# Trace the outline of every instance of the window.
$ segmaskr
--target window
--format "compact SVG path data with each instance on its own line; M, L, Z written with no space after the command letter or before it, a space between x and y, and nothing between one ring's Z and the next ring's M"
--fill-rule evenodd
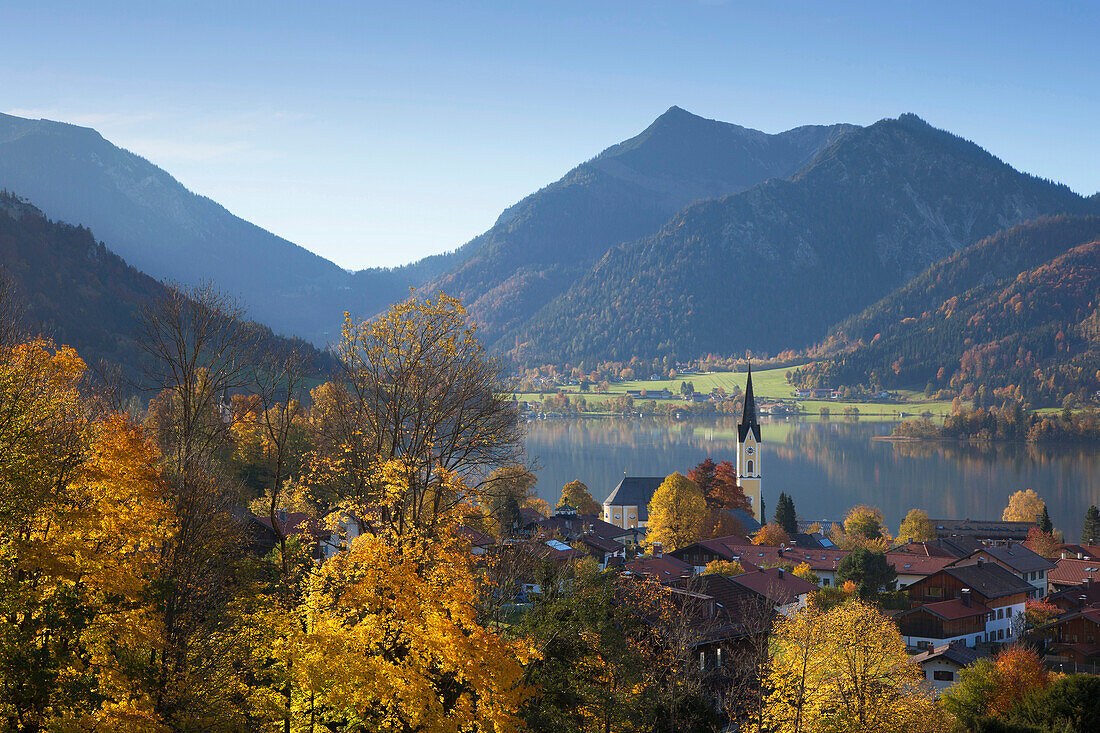
M700 651L699 655L699 659L700 671L705 670L705 652Z
M746 473L750 476L754 474L754 463L751 459L747 463L747 469Z
M938 598L942 597L943 592L941 587L929 587L926 591L926 595L932 597Z
M933 673L933 679L939 681L947 681L949 682L954 681L954 672L946 670L935 670Z
M829 578L822 578L822 585L825 586L829 586L830 582Z
M1039 571L1039 578L1041 579L1045 578L1045 571Z
M1004 615L1004 610L1000 608L998 609L997 610L997 619L1003 619Z
M1009 607L1005 609L1005 616L1006 618L1010 618L1012 617L1013 609Z
M1004 630L1000 628L997 632L997 639L999 640L1003 640L1004 636Z
M974 642L975 646L976 646L981 643L982 638L981 635L977 635L979 636L975 636Z

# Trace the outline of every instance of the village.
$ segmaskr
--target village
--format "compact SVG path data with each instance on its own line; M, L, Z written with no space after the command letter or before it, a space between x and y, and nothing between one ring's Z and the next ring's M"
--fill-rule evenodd
M511 526L494 534L466 523L457 529L483 573L495 583L503 604L519 614L546 590L545 583L562 583L578 562L587 562L626 581L660 585L679 610L702 672L723 676L752 650L764 647L774 619L816 605L825 609L853 598L874 602L894 622L912 659L937 694L957 684L961 670L1021 644L1036 651L1052 672L1100 672L1100 547L1092 537L1078 543L1060 541L1032 492L1018 492L1004 516L1022 508L1035 511L1033 519L932 518L916 509L901 526L914 535L891 538L873 507L853 507L842 521L798 519L791 499L782 493L775 501L775 519L766 520L761 459L766 450L756 408L750 372L740 425L736 468L724 464L745 504L725 510L720 526L735 530L721 536L675 537L655 526L655 497L680 476L624 476L600 506L580 481L566 486L556 507L517 506ZM278 533L269 517L250 514L244 519L255 550L260 556L274 548L278 535L299 537L320 563L347 549L359 534L371 531L371 519L344 513L328 524L307 513L280 512ZM695 469L715 474L712 460Z

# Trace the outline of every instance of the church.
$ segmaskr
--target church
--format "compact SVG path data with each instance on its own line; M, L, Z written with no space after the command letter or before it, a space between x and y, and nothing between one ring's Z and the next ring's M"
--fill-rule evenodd
M765 523L761 486L760 456L761 444L761 429L757 419L751 371L749 367L742 418L738 428L737 467L737 483L751 503L753 520L761 524ZM648 504L665 477L624 477L603 503L603 520L622 528L646 527L648 523Z
M751 503L753 516L761 524L765 523L761 486L760 458L761 438L761 429L757 419L751 371L751 365L748 371L742 418L738 428L737 469L737 483Z

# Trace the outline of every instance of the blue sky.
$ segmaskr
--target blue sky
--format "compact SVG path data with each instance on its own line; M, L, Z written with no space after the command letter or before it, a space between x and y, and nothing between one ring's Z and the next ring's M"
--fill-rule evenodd
M109 139L161 165L191 189L225 204L231 211L350 268L398 264L458 246L490 226L500 211L606 147L638 132L673 103L704 116L774 132L807 123L866 123L908 112L977 142L1017 168L1066 183L1087 196L1100 188L1100 3L940 2L905 3L741 2L502 2L496 3L354 2L54 2L43 0L4 7L5 40L0 45L0 111L94 126Z

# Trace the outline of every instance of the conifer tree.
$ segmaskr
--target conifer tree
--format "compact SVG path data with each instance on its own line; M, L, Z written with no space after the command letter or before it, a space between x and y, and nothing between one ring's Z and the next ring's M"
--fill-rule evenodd
M1086 512L1083 527L1081 539L1082 543L1094 544L1100 537L1100 510L1095 505L1091 505Z
M1039 518L1039 527L1042 532L1050 534L1053 533L1053 526L1045 503Z
M796 513L793 499L782 491L777 500L774 518L775 523L782 527L789 535L795 534L798 530Z

